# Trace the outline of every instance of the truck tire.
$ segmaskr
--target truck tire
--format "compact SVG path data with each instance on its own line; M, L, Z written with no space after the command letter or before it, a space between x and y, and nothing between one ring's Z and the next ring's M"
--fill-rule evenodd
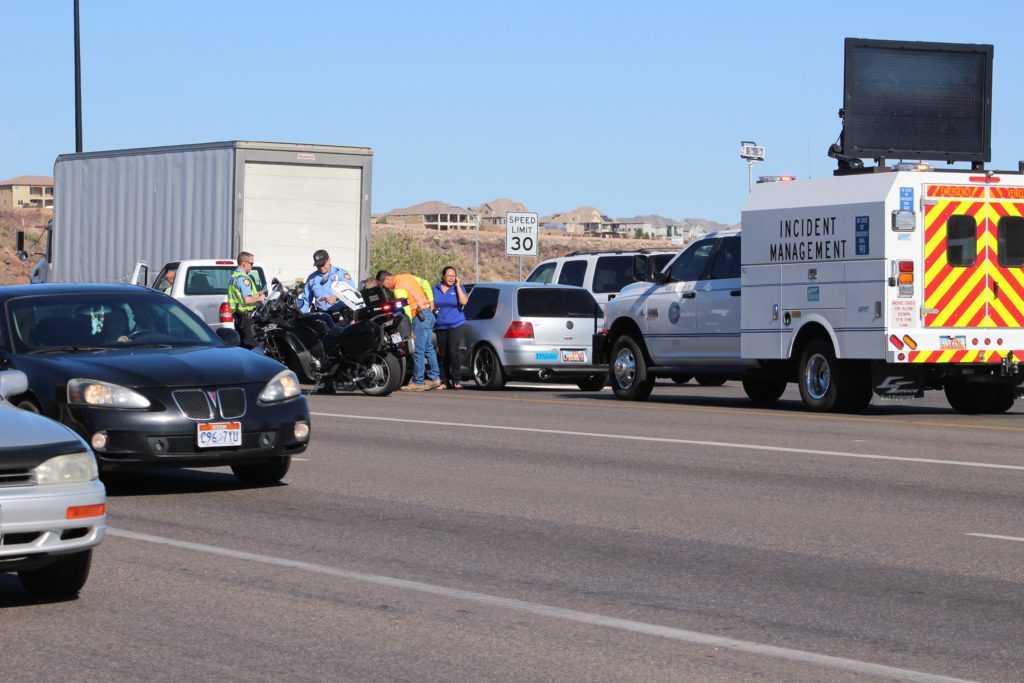
M805 348L800 358L798 380L801 397L807 408L817 412L837 412L845 410L851 398L851 388L847 368L837 360L830 342L820 339L814 339Z
M610 364L610 373L612 388L617 397L628 400L645 400L650 394L654 385L654 379L648 375L644 355L640 344L632 337L628 335L623 335L616 340L612 348L612 354Z
M947 400L954 411L963 414L982 414L992 412L1005 412L1012 404L1006 406L1004 411L995 411L997 400L997 394L993 386L980 383L974 383L961 380L948 380L943 387ZM1013 396L1013 390L1010 386L1010 395Z
M742 384L745 392L750 400L757 404L768 405L775 403L783 394L787 385L787 381L774 378L758 377L760 378L747 378L742 380Z
M472 373L474 381L479 388L487 390L494 390L503 389L505 382L502 367L497 355L491 347L485 344L480 346L474 353L472 363Z
M47 597L58 596L72 596L77 595L86 582L88 577L91 563L92 549L81 551L61 556L55 562L37 569L18 571L18 578L27 592L35 596Z
M671 378L674 383L682 385L688 383L694 377L691 375L685 375L681 376L677 376Z
M716 374L711 374L707 375L697 375L696 380L699 385L708 387L721 386L726 382L726 378L724 376Z
M1015 400L1015 386L1008 384L1000 384L996 386L994 398L989 410L990 414L1001 414L1006 412L1013 407Z

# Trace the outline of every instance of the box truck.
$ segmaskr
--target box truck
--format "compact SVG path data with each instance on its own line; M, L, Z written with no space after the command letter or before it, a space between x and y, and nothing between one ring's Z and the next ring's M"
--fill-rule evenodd
M316 249L327 249L333 262L362 277L368 277L372 152L369 148L265 142L230 141L200 144L64 154L55 160L55 201L48 280L62 282L128 282L138 261L145 261L155 273L167 263L189 259L233 259L240 250L252 252L264 265L266 277L286 282L305 277L314 270L312 254Z

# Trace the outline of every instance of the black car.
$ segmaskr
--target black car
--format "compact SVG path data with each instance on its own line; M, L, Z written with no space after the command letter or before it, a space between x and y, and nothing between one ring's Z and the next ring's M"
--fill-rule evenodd
M310 431L309 410L296 375L273 360L239 347L235 330L212 331L198 316L172 298L151 289L126 285L46 284L0 287L0 369L17 368L29 377L29 391L9 398L13 404L60 421L78 432L93 448L101 471L163 467L201 467L230 466L242 482L271 484L285 477L292 455L306 450Z

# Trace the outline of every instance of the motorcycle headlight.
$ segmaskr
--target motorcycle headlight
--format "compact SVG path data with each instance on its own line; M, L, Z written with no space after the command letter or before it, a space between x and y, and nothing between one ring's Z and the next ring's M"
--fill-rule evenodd
M300 395L301 391L300 385L297 377L294 372L285 369L269 381L260 394L259 399L264 402L276 402L286 400Z
M150 401L140 394L130 389L114 384L97 380L77 378L70 380L67 387L67 395L69 404L131 409L144 409L150 407Z
M98 478L98 468L94 456L88 451L56 456L45 461L34 468L36 483L41 485L66 484L88 482Z

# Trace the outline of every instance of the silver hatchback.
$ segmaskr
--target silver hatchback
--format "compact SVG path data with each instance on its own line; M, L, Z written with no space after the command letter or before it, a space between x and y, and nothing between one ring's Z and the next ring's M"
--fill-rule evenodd
M592 294L584 288L534 283L511 282L507 283L479 283L473 289L464 310L467 321L466 343L469 368L463 367L463 374L472 378L479 387L485 389L501 389L507 380L552 380L573 381L584 391L599 391L606 383L607 367L593 365L592 340L601 311Z

